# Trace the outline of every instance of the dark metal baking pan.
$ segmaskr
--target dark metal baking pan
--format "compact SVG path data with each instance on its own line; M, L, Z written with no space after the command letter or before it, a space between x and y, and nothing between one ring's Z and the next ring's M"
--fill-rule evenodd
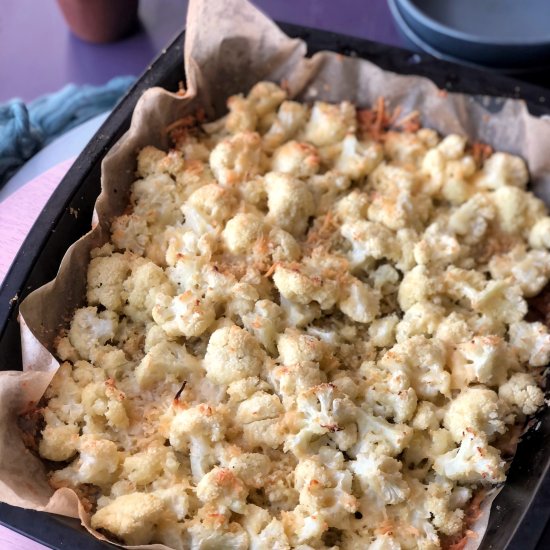
M174 91L183 77L183 31L150 67L114 110L75 162L54 193L31 230L0 289L0 370L21 369L19 330L17 322L17 305L28 293L54 278L66 248L89 230L94 201L100 191L100 166L104 155L128 128L133 108L143 91L152 86L161 86ZM418 54L365 40L288 24L281 24L282 29L291 36L303 38L311 54L321 50L331 50L368 59L384 69L400 73L426 76L442 88L471 94L480 101L486 96L522 97L534 115L550 114L550 91L532 85L441 61L424 54ZM488 530L481 546L485 549L516 549L527 550L550 547L550 542L540 540L550 514L549 487L544 481L550 464L550 409L541 415L539 428L528 435L520 446L506 485L494 503ZM24 510L0 504L0 523L24 534L52 548L61 549L97 550L113 546L94 539L81 528L77 520ZM74 208L81 213L76 219L70 213Z
M396 4L407 23L420 38L437 50L461 59L492 67L518 67L548 65L550 58L550 12L547 0L524 0L520 2L516 0L462 0L458 1L446 0L396 0Z

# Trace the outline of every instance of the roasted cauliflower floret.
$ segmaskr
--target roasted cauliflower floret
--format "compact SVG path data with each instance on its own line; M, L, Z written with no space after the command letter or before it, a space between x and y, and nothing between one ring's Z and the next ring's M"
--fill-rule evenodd
M510 343L518 353L521 361L527 363L533 367L542 367L547 365L550 360L550 334L546 325L539 322L530 323L522 321L510 325L509 338Z
M162 500L152 494L134 492L117 498L105 507L99 509L91 518L91 526L95 529L102 529L114 535L129 545L148 544L154 536L155 526L160 520L165 508Z
M116 253L109 256L101 256L92 258L88 267L87 280L87 296L88 304L93 306L102 305L107 309L113 311L120 312L124 301L123 294L123 283L129 273L130 267L127 255Z
M460 443L465 435L472 430L478 433L483 433L490 441L498 434L504 433L506 429L503 418L504 412L497 395L494 391L481 387L467 387L455 398L451 401L444 417L444 426L450 431L456 443Z
M524 191L517 187L507 186L503 186L498 188L489 195L496 209L496 218L502 230L507 233L528 236L531 228L537 221L545 215L546 208L541 200L535 197L532 193Z
M114 340L119 321L118 315L112 311L106 310L99 312L96 307L86 307L76 310L73 317L68 335L70 342L74 347L82 358L86 359L90 359L91 353L94 347L104 345L109 341Z
M361 323L370 323L379 313L380 309L379 304L380 300L380 296L378 292L354 277L350 277L345 287L344 293L340 298L338 305L341 311L354 321Z
M269 221L295 236L303 235L308 223L308 218L314 213L314 205L312 196L306 184L302 181L286 174L271 172L265 175L266 188L268 197L268 208L269 212L267 218Z
M78 444L79 455L77 460L73 461L70 465L63 469L54 472L51 479L54 486L64 486L72 484L76 485L89 483L103 487L107 486L114 482L117 476L121 458L121 454L117 449L117 445L112 441L92 435L85 434L80 437Z
M532 227L529 234L529 245L534 248L541 249L550 249L550 216L546 216L539 219Z
M250 545L250 550L265 550L269 549L276 550L290 550L290 545L281 521L275 518L265 509L255 505L249 504L246 509L243 525L249 537Z
M433 469L439 474L451 480L466 483L499 483L505 481L504 464L498 450L488 444L485 436L478 434L472 430L466 433L458 448L450 451L436 458Z
M334 169L350 177L351 179L356 180L366 176L373 171L383 158L382 147L376 143L367 143L358 141L354 135L347 135L342 142L340 153L334 164Z
M305 140L316 146L324 146L332 144L342 140L347 134L355 132L356 122L356 114L354 106L350 103L345 101L339 104L331 104L323 102L315 102L309 119L305 126L304 133Z
M308 110L307 106L297 102L291 101L283 101L278 109L276 117L271 126L264 136L263 141L264 147L268 150L273 150L284 142L294 137L306 120L308 116Z
M210 154L209 162L211 170L219 183L223 186L231 187L238 184L244 179L257 175L260 171L260 166L262 158L261 147L261 137L256 132L238 132L230 137L223 140L217 144Z
M308 143L303 143L295 141L289 141L274 151L271 161L271 168L274 172L287 173L300 178L311 176L318 172L320 165L320 159L316 148Z
M544 404L544 392L539 388L531 374L527 373L516 373L511 376L509 380L500 386L498 392L499 398L509 406L525 415L530 415L535 414L540 407Z
M193 477L196 482L202 478L215 462L215 454L212 445L223 440L227 423L227 419L222 410L215 409L203 403L187 409L176 408L169 430L169 440L171 445L176 450L189 453Z
M176 337L180 336L191 337L197 337L204 333L212 324L216 317L214 306L211 300L204 298L199 294L189 290L175 297L171 297L163 294L157 295L156 304L152 311L153 318L163 329L169 337Z
M252 213L237 213L233 218L228 221L222 233L222 238L227 249L234 254L243 254L251 250L254 245L262 236L266 228L263 220L259 215Z
M517 246L506 254L493 256L489 263L489 269L492 277L497 280L509 278L521 288L524 297L530 297L534 296L540 292L548 282L550 275L550 253L542 250L532 250L528 251L522 246Z
M350 468L353 472L355 477L358 481L362 492L368 494L374 499L381 499L384 504L391 505L404 501L408 496L410 491L408 486L401 473L402 464L396 459L375 454L359 453L355 461L351 462Z
M529 178L527 167L523 159L517 156L502 152L496 152L489 157L485 162L481 171L475 182L478 187L488 189L496 189L503 186L513 186L521 188L525 188Z
M492 386L501 384L507 379L509 371L517 368L517 359L513 351L500 336L490 335L492 336L476 336L470 341L459 344L451 357L453 387L460 388L471 382L477 382Z
M246 377L258 375L266 360L266 356L256 339L248 332L235 325L219 328L211 335L204 360L207 377L217 384L225 385Z
M222 514L226 509L238 513L244 513L246 506L246 499L248 492L244 484L231 470L219 467L215 467L201 479L196 488L197 497L204 503L215 506Z

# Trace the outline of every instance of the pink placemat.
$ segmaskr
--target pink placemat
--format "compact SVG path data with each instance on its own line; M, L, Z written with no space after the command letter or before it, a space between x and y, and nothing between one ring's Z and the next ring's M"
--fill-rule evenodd
M35 221L53 192L74 161L74 157L57 165L34 179L13 193L0 203L0 283L3 281L16 255Z
M0 284L8 272L9 268L27 235L49 198L72 164L75 158L71 158L59 164L32 180L0 203ZM46 547L0 525L0 548L7 550L46 550Z

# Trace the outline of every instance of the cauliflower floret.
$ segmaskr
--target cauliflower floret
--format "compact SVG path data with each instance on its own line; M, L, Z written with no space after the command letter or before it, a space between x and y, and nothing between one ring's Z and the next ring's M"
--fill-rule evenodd
M258 391L249 398L239 404L235 416L235 421L243 428L243 437L249 448L253 448L264 445L272 448L276 448L283 443L284 435L283 427L281 420L284 410L282 405L278 396L262 391Z
M403 463L406 464L408 470L414 473L416 477L421 478L425 477L431 469L434 462L437 457L450 451L455 448L455 444L449 431L444 428L435 428L433 429L420 431L416 429L405 450L403 456Z
M214 464L216 459L212 448L212 444L223 440L225 433L227 420L221 408L215 409L205 404L201 404L187 409L177 408L170 425L169 434L170 445L180 452L189 452L192 473L194 481L198 482Z
M411 164L418 165L421 161L426 153L426 144L421 138L422 134L416 134L405 132L400 132L390 131L385 134L385 138L383 143L385 152L387 157L398 164Z
M471 496L471 490L465 487L456 486L448 481L438 479L428 484L427 493L426 509L433 515L432 522L437 529L442 533L446 535L455 535L459 533L463 527L464 513L463 507L466 505Z
M280 265L276 266L273 276L273 280L277 288L283 297L293 302L303 305L307 305L313 301L317 302L323 310L329 309L334 306L338 299L339 293L338 283L330 279L322 278L317 270L304 264L299 264L295 266L292 264L287 267Z
M417 335L427 335L431 336L435 333L445 317L445 310L443 307L431 302L426 301L422 301L416 303L406 310L402 320L397 324L396 331L396 338L397 342L402 342L411 337Z
M521 361L527 363L533 367L545 367L550 361L550 335L547 327L543 324L539 322L530 323L522 321L510 325L509 338L510 343L518 353Z
M271 170L275 172L286 173L299 178L305 178L318 172L320 165L320 159L316 148L308 143L303 143L295 141L289 141L274 151L271 161Z
M501 384L507 379L509 371L515 369L518 363L512 348L499 336L492 335L488 336L476 336L470 341L458 344L450 359L450 363L452 371L452 388L461 388L472 382L477 382L493 386L497 386Z
M531 228L538 220L544 216L546 212L546 208L543 202L531 193L523 191L517 187L503 186L490 194L490 197L496 209L496 217L501 229L506 233L523 235L527 238Z
M418 403L414 417L411 421L411 426L417 430L437 430L440 426L440 410L432 403L428 401L422 401Z
M283 101L278 110L277 115L271 126L263 138L263 143L266 150L273 150L284 142L292 138L307 119L308 113L308 109L306 105L292 101Z
M445 266L455 262L460 257L462 250L460 245L455 237L447 233L442 223L432 223L425 231L422 236L421 240L414 245L414 258L417 264L424 265Z
M230 187L239 183L244 179L257 175L260 171L260 166L262 158L261 147L261 137L256 132L240 132L219 142L211 152L209 161L211 170L220 184L224 186Z
M134 266L130 275L123 284L123 288L127 294L127 304L124 308L124 313L134 321L146 323L152 320L152 310L156 303L157 294L165 294L171 297L174 293L174 288L162 268L149 261L145 261Z
M199 510L197 515L192 519L184 524L186 530L189 534L191 539L188 547L192 550L215 550L219 549L236 550L249 550L249 541L246 531L236 522L229 522L227 515L220 514L215 506L206 505Z
M385 258L395 261L400 257L400 251L394 233L387 229L384 225L363 220L357 220L344 223L340 228L341 233L352 245L352 249L348 254L348 256L352 269L367 267L371 259L379 260Z
M369 198L367 194L356 189L354 189L338 201L334 207L334 211L337 217L343 224L348 223L366 218L368 210Z
M356 456L360 453L368 453L373 452L377 454L394 457L400 454L409 444L413 436L414 430L406 424L398 423L391 423L381 417L376 416L369 412L362 409L356 408L358 432L357 443L352 450L352 456Z
M258 116L252 103L240 94L239 95L231 96L227 101L227 105L229 112L225 121L225 126L228 131L233 134L248 131L252 132L256 130L256 126L258 121Z
M225 385L243 378L258 375L266 359L265 353L261 348L257 340L248 332L235 325L220 328L211 335L207 348L204 363L206 371L206 376L216 384Z
M287 329L284 333L279 335L277 339L277 347L279 354L279 361L284 365L289 366L306 362L314 362L320 365L323 370L329 370L334 367L335 360L330 345L309 334L305 334L295 329Z
M95 435L85 434L80 437L78 444L79 457L64 469L55 471L51 478L53 484L57 487L89 483L102 487L106 487L113 483L117 477L121 456L117 449L116 443L106 439L102 439Z
M136 492L120 496L106 506L98 510L91 518L91 526L95 529L103 529L114 535L129 545L148 544L154 536L155 526L160 520L165 508L163 501L154 495Z
M224 513L227 510L243 514L246 508L246 499L249 492L243 482L228 469L215 467L201 479L196 488L197 497L204 503L216 506L220 513Z
M404 275L398 290L398 301L399 305L403 311L407 311L416 303L427 301L438 291L438 281L430 277L430 273L426 267L420 265L415 267Z
M298 236L304 233L307 227L308 219L314 212L314 207L313 198L306 184L302 181L285 174L275 172L271 172L265 175L266 188L268 196L268 208L269 212L267 217L272 223L289 232L294 236Z
M356 460L350 462L350 468L358 482L364 494L369 494L373 500L380 498L385 505L392 505L404 501L408 496L410 491L408 486L401 473L402 463L393 458L382 456L376 454L358 453Z
M259 117L263 117L272 111L276 110L279 105L286 99L287 95L286 91L276 84L268 81L261 81L254 85L249 92L247 99L250 101Z
M352 474L347 470L343 468L343 458L340 452L335 454L341 459L336 459L335 464L327 465L322 464L323 452L322 448L319 455L299 462L295 470L295 487L300 493L300 505L309 511L310 515L319 515L328 525L338 527L348 516L356 511L358 504L357 500L352 494Z
M254 213L237 213L233 218L228 221L222 233L222 238L227 249L234 254L243 254L249 252L255 244L257 240L261 238L265 230L265 225L261 216Z
M250 544L250 550L290 550L290 546L281 521L272 517L268 511L258 506L248 503L243 521L243 526L248 533Z
M236 206L237 202L236 198L232 190L223 187L217 184L212 183L203 186L191 194L187 201L183 205L181 209L185 217L185 225L195 232L198 235L222 227L231 216Z
M494 391L483 387L465 387L460 394L450 402L443 421L444 426L449 430L456 442L459 444L468 431L473 430L477 433L483 433L490 440L506 431L501 404L497 395Z
M164 470L164 464L167 458L168 447L151 446L144 451L126 457L123 463L122 468L123 475L134 484L143 486L152 482L160 476Z
M282 397L283 405L287 408L294 406L296 401L297 395L303 391L326 382L326 374L320 370L318 364L310 361L304 361L290 365L282 365L274 369L271 376L273 384Z
M163 339L151 346L136 368L135 373L136 379L141 389L148 389L155 384L159 382L165 382L172 383L175 381L181 382L184 378L193 378L196 376L201 376L203 372L200 368L199 361L188 353L184 345L181 345L176 342L168 342Z
M136 214L125 214L115 218L112 223L111 228L111 240L118 250L127 250L140 256L144 254L146 248L150 240L151 235L145 218Z
M411 419L415 411L417 403L417 397L405 368L398 364L391 365L391 369L386 369L382 362L377 365L373 362L367 361L361 365L360 370L361 376L365 379L364 402L377 415L392 419L396 422L405 422Z
M348 134L355 132L356 124L356 114L355 107L350 103L345 101L339 104L331 104L318 101L313 106L310 117L304 129L304 136L305 140L319 147L333 144L340 141Z
M348 396L344 394L333 384L325 383L303 391L297 397L297 409L302 417L300 431L295 435L290 436L285 443L285 449L291 449L296 456L304 455L310 450L312 440L327 435L341 450L348 450L357 441L357 430L354 423L356 407Z
M40 440L38 449L40 456L46 459L54 461L65 461L71 459L77 451L79 438L79 427L74 424L59 424L57 425L47 424L42 432L42 439ZM46 415L46 418L51 417L51 415Z
M173 298L163 294L156 295L156 304L152 311L153 318L163 329L169 337L176 337L180 336L191 337L197 337L204 333L212 324L215 320L216 316L214 305L211 300L203 298L195 292L189 290Z
M269 300L259 300L254 305L254 310L242 316L243 326L254 335L269 353L274 354L276 350L276 343L277 335L282 331L284 313L282 308L277 304Z
M341 143L341 151L334 164L334 169L348 176L353 180L357 180L366 176L373 171L376 167L383 159L382 147L377 143L367 143L358 141L355 135L347 135Z
M319 514L312 514L306 506L298 505L291 511L283 511L281 514L281 520L283 524L285 532L292 546L299 548L308 543L314 543L320 541L323 534L329 527L327 521ZM304 546L308 550L312 546Z
M221 459L223 467L230 470L248 486L256 488L261 488L271 468L271 461L266 455L258 453L240 453L226 460Z
M150 175L156 174L160 171L159 168L166 156L165 152L153 146L146 146L139 151L137 159L137 173L139 176L144 178Z
M381 366L391 371L395 369L404 369L407 374L418 397L427 400L436 400L440 394L450 396L451 374L445 370L446 360L446 350L443 343L435 339L429 339L419 335L408 339L396 345L385 353L380 362Z
M457 160L461 158L464 154L465 149L467 141L466 137L456 134L451 134L442 139L442 140L437 146L437 148L443 155L446 159L451 160Z
M540 407L544 404L544 393L537 385L532 375L528 373L514 373L508 381L501 385L498 391L500 399L515 410L520 412L525 415L530 415L535 414Z
M529 178L527 167L523 159L517 156L502 152L496 152L489 157L485 162L481 171L475 181L476 185L481 188L490 189L496 189L502 186L513 186L521 188L525 188Z
M82 403L86 415L85 419L87 424L87 428L93 433L92 427L96 421L102 424L106 421L107 425L115 431L128 428L129 421L124 403L126 398L125 393L117 389L113 380L109 379L104 382L92 382L82 389Z
M98 313L97 307L86 307L75 310L68 336L71 344L77 351L82 358L89 359L93 348L99 345L104 345L109 341L114 339L119 322L118 316L115 312L107 310Z
M102 304L108 310L120 312L123 304L123 283L129 272L130 268L128 257L123 254L116 253L109 256L101 256L93 258L88 266L87 279L87 300L89 305L93 306Z
M399 319L396 314L393 314L373 320L369 327L368 331L370 342L375 346L380 348L391 347L396 341L395 335L396 327L399 321Z
M540 249L543 248L550 249L550 216L546 216L539 219L532 227L529 234L529 244L531 247Z
M432 208L431 198L424 194L413 195L410 191L398 190L382 192L378 193L373 196L372 201L368 208L368 217L370 221L381 223L388 228L395 231L406 228L414 228L421 229L428 219Z
M509 253L492 257L489 263L489 268L491 275L494 279L505 279L509 277L515 284L519 285L525 297L530 297L534 296L540 292L548 282L550 275L550 253L542 250L536 250L526 251L524 246L518 245L512 249Z
M500 281L490 280L484 288L472 302L472 308L498 322L509 324L520 321L527 314L527 304L523 298L521 289L518 285L508 281Z
M436 458L433 469L439 474L451 480L466 483L499 483L505 481L504 467L505 463L501 460L499 451L488 444L485 436L476 433L472 430L467 432L461 442L459 447Z
M300 328L304 327L322 315L321 309L316 302L311 302L308 304L298 304L291 301L282 296L280 297L280 305L284 312L285 325Z
M368 285L351 276L345 285L345 290L338 303L340 310L351 319L356 322L363 323L371 323L380 312L380 294L375 290L369 287Z
M467 244L474 244L479 242L484 236L487 230L490 221L494 219L496 213L493 205L489 199L485 194L477 193L451 213L448 224L449 228L463 239Z

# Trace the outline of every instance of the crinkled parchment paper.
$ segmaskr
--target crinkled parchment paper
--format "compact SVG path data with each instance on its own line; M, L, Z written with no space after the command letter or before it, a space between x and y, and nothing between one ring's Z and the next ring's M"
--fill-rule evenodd
M29 295L20 306L20 318L24 372L0 372L0 500L16 506L78 517L88 526L86 515L75 494L69 489L52 490L48 485L44 465L23 446L16 423L16 416L41 398L59 364L51 354L55 336L76 308L84 304L86 273L90 250L108 240L110 221L125 210L130 186L134 179L137 151L149 143L163 148L168 145L163 128L176 119L195 112L200 106L211 119L223 114L227 96L246 91L259 80L287 81L292 96L307 101L321 99L329 101L349 100L360 106L370 106L380 96L385 97L390 108L401 104L405 113L413 109L420 110L423 124L445 134L455 132L490 144L497 149L522 155L529 163L535 192L550 204L550 122L530 116L523 102L515 100L483 100L458 94L441 94L432 82L424 78L387 73L367 61L325 52L306 59L306 46L302 41L288 38L274 23L244 0L190 0L185 45L186 94L182 97L157 88L147 90L137 104L130 128L105 158L102 165L102 192L97 201L93 230L69 248L62 262L56 279ZM486 504L483 516L476 528L480 536L484 532L488 508ZM482 536L471 541L473 547L478 546ZM152 545L148 548L166 548L161 545Z

